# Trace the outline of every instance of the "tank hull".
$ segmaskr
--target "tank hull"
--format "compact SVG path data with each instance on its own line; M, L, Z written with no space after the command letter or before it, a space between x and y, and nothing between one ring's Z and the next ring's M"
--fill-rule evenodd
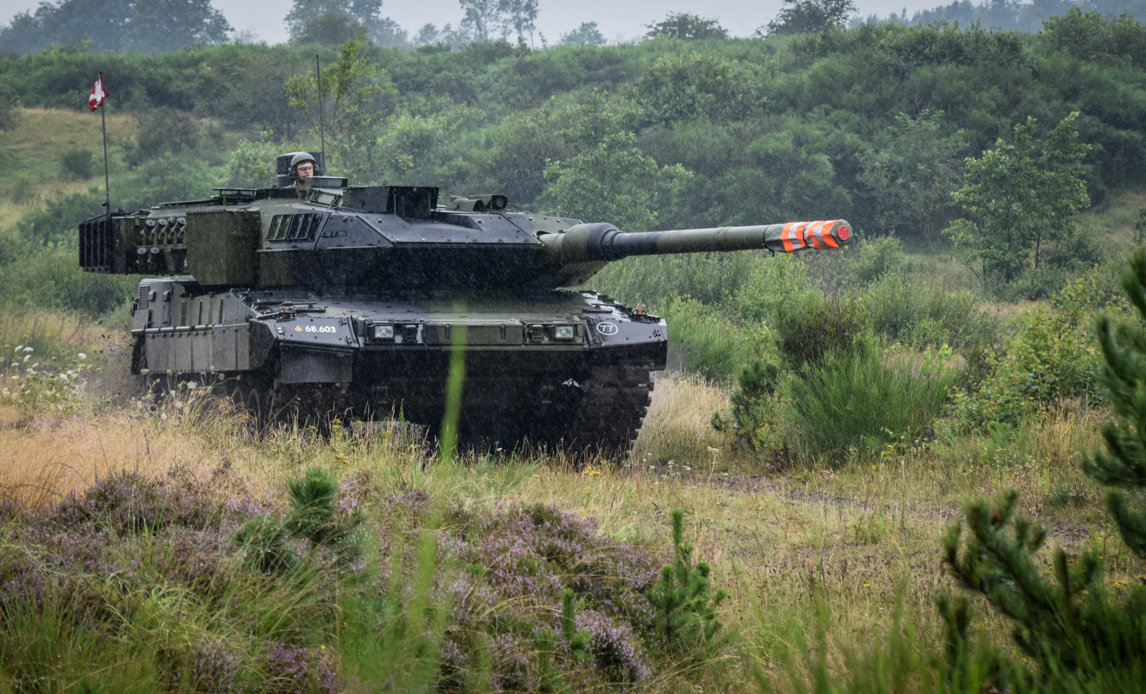
M150 382L192 381L214 385L252 410L264 422L296 417L320 423L334 416L370 419L398 417L437 432L444 414L451 355L456 348L464 351L465 372L459 433L465 442L510 447L523 443L618 454L628 449L644 418L653 384L649 373L666 367L667 335L664 320L628 308L594 292L555 290L528 292L414 293L392 296L308 288L212 290L189 278L143 279L133 309L133 370Z

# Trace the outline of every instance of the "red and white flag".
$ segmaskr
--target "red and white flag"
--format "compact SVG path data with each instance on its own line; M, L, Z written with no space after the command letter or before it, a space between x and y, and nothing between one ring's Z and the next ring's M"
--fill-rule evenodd
M93 86L88 101L89 109L94 112L97 108L103 105L107 95L104 90L103 86L102 73L100 73L99 77Z

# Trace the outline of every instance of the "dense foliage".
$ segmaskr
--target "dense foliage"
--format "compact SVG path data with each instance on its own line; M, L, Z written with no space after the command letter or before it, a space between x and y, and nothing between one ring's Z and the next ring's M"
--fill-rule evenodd
M18 13L7 26L0 28L0 52L26 54L61 44L67 45L69 50L83 50L86 42L101 50L118 52L149 53L166 52L197 44L217 44L227 40L231 28L221 12L211 6L209 0L59 0L54 3L44 0L35 10Z
M357 56L373 67L362 72L356 88L377 87L381 92L358 105L357 157L335 162L360 180L435 184L452 193L506 189L518 205L560 209L554 198L572 155L601 147L598 166L620 166L638 151L661 168L679 165L692 176L679 194L660 196L649 204L660 226L704 226L827 216L848 218L862 231L893 230L902 238L932 238L954 215L945 195L958 188L963 156L975 156L1033 116L1032 137L1039 139L1075 109L1079 141L1091 147L1083 162L1089 198L1100 204L1111 189L1140 183L1146 171L1144 72L1135 62L1133 46L1146 32L1137 22L1095 23L1086 14L1061 17L1036 38L975 27L864 25L850 30L766 40L681 40L662 35L634 46L533 49L502 42L472 44L465 49L390 50L364 43ZM113 56L77 47L0 60L0 75L23 105L81 108L92 75L103 69L113 108L166 108L219 120L255 141L265 138L309 145L310 127L280 86L292 76L307 73L315 49L327 66L339 62L336 49L230 44L152 56ZM594 90L633 145L605 142L616 133L597 130L586 143L581 122ZM546 176L547 162L563 162ZM917 173L923 163L936 175Z

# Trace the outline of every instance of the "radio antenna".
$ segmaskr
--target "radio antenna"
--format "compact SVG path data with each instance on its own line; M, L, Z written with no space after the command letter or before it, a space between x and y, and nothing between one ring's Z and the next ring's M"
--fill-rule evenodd
M319 119L320 131L322 175L326 175L325 144L323 122L323 93L321 83L321 74L319 57L316 53L316 71L319 105Z

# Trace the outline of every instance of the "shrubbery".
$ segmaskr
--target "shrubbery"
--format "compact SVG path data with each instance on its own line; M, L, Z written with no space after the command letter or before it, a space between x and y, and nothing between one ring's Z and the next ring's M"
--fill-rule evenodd
M915 440L939 415L959 374L933 362L914 369L912 364L886 363L878 345L864 340L855 350L833 352L808 369L804 378L792 379L789 383L793 421L799 423L801 438L814 456L841 462L854 453L878 450L887 444Z

